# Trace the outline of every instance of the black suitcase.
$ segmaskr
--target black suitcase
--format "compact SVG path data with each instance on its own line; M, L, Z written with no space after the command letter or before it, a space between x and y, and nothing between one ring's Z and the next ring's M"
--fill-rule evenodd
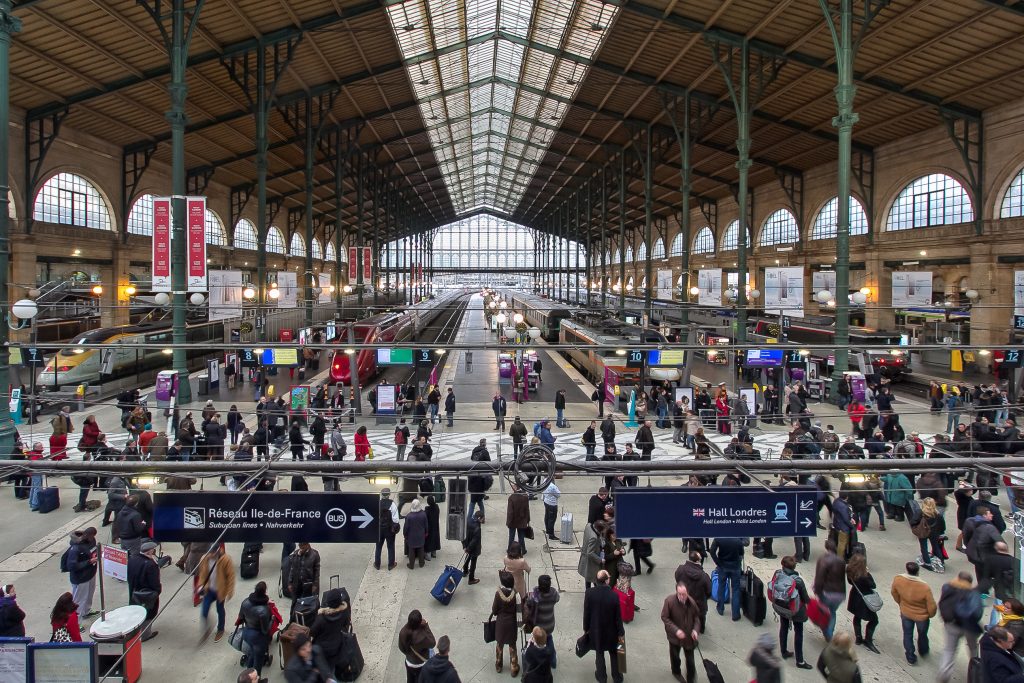
M241 579L251 579L257 577L259 573L260 554L262 550L262 544L258 543L246 543L243 547L239 568Z
M341 646L335 666L335 677L337 681L345 683L356 681L364 668L365 662L356 636L349 626L349 631L342 631L342 637Z
M38 496L38 512L43 513L48 513L60 507L59 494L59 489L56 487L48 487L40 490Z
M753 570L748 568L741 582L741 606L743 614L756 626L762 625L767 615L767 598L763 581L754 574Z
M307 626L311 626L316 615L320 607L319 596L311 595L296 599L293 607L292 620Z

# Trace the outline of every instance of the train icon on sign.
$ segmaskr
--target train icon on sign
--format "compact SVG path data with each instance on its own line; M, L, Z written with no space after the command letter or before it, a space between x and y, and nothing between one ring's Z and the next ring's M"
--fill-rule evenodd
M183 508L183 529L206 529L205 516L205 510L202 508Z
M784 502L781 501L776 503L774 510L774 518L773 522L788 522L788 505Z

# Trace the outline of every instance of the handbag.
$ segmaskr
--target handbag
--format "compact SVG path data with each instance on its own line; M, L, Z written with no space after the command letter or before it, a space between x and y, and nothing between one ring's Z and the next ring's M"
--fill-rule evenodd
M854 587L860 595L865 606L872 612L878 612L882 609L883 601L880 595L875 590L864 593L854 583Z
M485 643L494 643L496 640L496 624L493 613L486 622L483 622L483 634Z
M234 649L243 654L248 654L249 648L249 644L242 637L242 631L240 625L234 628L234 630L229 638L229 643Z
M828 624L830 619L831 611L826 605L815 598L811 598L807 605L807 614L810 621L820 628L824 629Z
M535 539L534 531L532 527L528 526L523 529L523 535L524 539L533 540Z
M159 593L153 590L147 589L137 589L132 592L130 603L145 607L148 610L152 609L159 597Z
M625 647L624 638L618 645L616 651L616 655L618 662L618 668L620 673L627 673L626 645Z
M588 654L593 648L588 633L585 633L577 639L575 646L575 653L578 658L582 658Z

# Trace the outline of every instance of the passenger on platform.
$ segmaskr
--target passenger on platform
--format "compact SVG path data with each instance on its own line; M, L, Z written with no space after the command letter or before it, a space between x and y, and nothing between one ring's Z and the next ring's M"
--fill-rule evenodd
M524 557L527 553L525 542L525 530L530 527L530 518L529 497L521 488L516 481L512 485L513 492L508 498L507 504L506 523L508 530L508 541L507 548L511 548L516 536L518 536L519 546Z
M611 503L609 499L608 489L602 486L595 495L590 498L588 505L588 516L587 523L592 524L596 521L603 519L605 510Z
M317 412L309 426L309 430L312 437L313 457L318 458L324 457L324 447L327 425L322 413Z
M916 562L906 562L906 573L895 577L892 583L891 594L894 600L899 606L902 626L904 651L908 663L915 664L919 655L924 656L929 653L928 629L931 619L936 615L937 607L931 589L919 576L920 568ZM917 635L915 652L914 632L916 628Z
M611 586L611 579L609 572L602 570L597 572L595 577L596 585L587 589L584 600L583 619L584 631L596 655L596 677L598 681L607 681L609 667L613 683L621 683L623 676L619 670L617 652L618 644L624 640L624 633L620 603ZM605 656L606 652L610 663L606 669Z
M596 438L597 422L592 420L580 439L585 448L585 460L596 460Z
M419 499L415 497L411 502L409 514L405 516L404 534L405 542L408 549L408 568L413 569L417 560L421 569L425 564L425 547L427 535L427 526L428 522L426 514Z
M425 419L420 421L419 425L417 429L416 439L417 443L421 440L425 441L429 441L432 436L431 422Z
M159 632L152 630L152 624L159 611L159 600L162 589L159 566L156 558L157 544L148 540L142 546L140 553L128 556L127 577L130 604L143 606L146 610L146 617L145 626L141 639L144 642L156 636Z
M484 513L482 509L470 514L466 529L466 535L462 543L466 558L463 568L463 573L468 579L469 585L475 585L481 581L475 577L475 572L478 558L482 552L482 535L480 526L484 523Z
M505 418L507 411L507 400L498 392L496 392L492 401L492 412L494 413L496 424L494 429L504 433L505 430Z
M538 383L542 383L542 378L541 374L543 365L540 357L538 356L532 365L532 371L536 374L538 379Z
M95 592L97 569L98 565L96 535L98 531L93 527L89 527L83 530L77 530L71 533L69 547L65 552L65 558L62 563L67 567L73 598L79 606L78 617L82 620L99 613L91 609Z
M51 631L50 642L82 642L82 627L80 626L77 612L78 606L74 601L71 592L64 592L57 600L51 612L50 618L51 622Z
M514 457L518 455L524 447L527 434L527 430L526 426L521 420L520 416L516 415L513 422L509 429L508 433L513 443Z
M857 645L862 645L876 654L881 654L872 640L879 621L877 612L868 607L865 596L878 591L875 580L868 570L865 556L857 553L851 557L846 570L847 581L851 588L847 605L847 611L853 615L853 626Z
M598 385L591 397L591 400L597 404L598 413L598 417L603 417L604 413L605 385L603 379Z
M454 415L456 411L456 398L452 387L448 387L447 390L445 400L445 413L448 427L450 428L454 426Z
M600 428L602 439L606 447L609 444L614 444L616 433L615 424L611 414L608 414L601 423Z
M227 434L226 427L220 423L220 417L219 413L215 413L210 421L205 425L203 429L206 442L206 459L211 460L224 460L224 446Z
M440 509L433 495L427 495L426 500L425 511L427 519L427 533L424 551L427 560L436 559L436 554L441 548L440 517Z
M431 424L437 423L438 419L439 406L441 397L438 387L436 385L431 387L427 398Z
M635 416L637 420L642 423L646 418L648 410L648 397L646 392L641 391L636 397L634 409L635 409Z
M846 563L844 559L845 546L836 545L831 539L826 541L825 546L826 551L816 562L813 586L813 592L817 597L830 611L828 625L822 629L826 641L831 639L835 629L838 607L846 600ZM840 497L834 505L833 511L844 498L842 491Z
M383 488L380 493L378 521L378 538L376 542L374 561L374 569L381 570L381 555L383 547L387 545L388 563L387 567L389 571L397 566L395 559L395 538L399 524L399 515L398 508L394 501L390 500L390 488Z
M564 413L566 405L565 389L559 389L556 393L554 401L554 406L556 414L556 426L559 428L564 428L567 426L564 418Z
M292 459L300 461L304 460L305 447L309 442L304 440L298 420L292 422L288 435L290 448Z
M401 418L399 424L395 426L394 437L394 442L397 448L396 457L396 461L400 462L405 460L405 454L411 437L411 433L406 423L405 418ZM341 434L341 429L340 424L335 423L335 433ZM332 446L335 437L332 434Z
M655 442L652 429L652 424L650 420L646 420L638 430L634 442L641 452L641 460L651 460L653 451L655 447Z
M726 387L720 387L718 394L715 400L715 407L717 419L717 429L719 433L727 435L731 434L730 409L728 393Z
M26 614L18 605L16 592L13 584L6 584L0 592L0 637L7 638L21 638L26 636L24 621Z
M407 623L400 631L398 639L398 645L400 652L405 655L405 665L407 676L406 683L416 683L423 680L421 672L428 661L432 661L430 652L434 647L436 641L426 621L419 610L414 610L408 615Z
M687 434L686 421L686 415L684 411L682 401L677 401L673 404L672 413L671 425L673 429L673 444L685 443Z
M709 391L712 385L707 384L698 391L694 402L696 411L704 427L713 426L714 422L710 416L710 412L704 412L712 410L713 404Z
M61 460L66 458L68 435L74 432L73 426L70 416L70 406L63 406L60 413L51 419L52 433L49 440L50 450L52 460Z
M356 430L354 437L354 446L355 460L359 462L365 461L372 456L372 449L368 438L366 426L361 424Z

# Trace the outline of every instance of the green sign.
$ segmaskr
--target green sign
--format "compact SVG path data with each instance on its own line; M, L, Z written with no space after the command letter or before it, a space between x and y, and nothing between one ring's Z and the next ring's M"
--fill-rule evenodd
M310 402L310 386L293 386L291 392L291 401L290 408L292 412L304 412L308 409Z
M377 349L377 364L381 366L402 365L413 365L413 349Z

